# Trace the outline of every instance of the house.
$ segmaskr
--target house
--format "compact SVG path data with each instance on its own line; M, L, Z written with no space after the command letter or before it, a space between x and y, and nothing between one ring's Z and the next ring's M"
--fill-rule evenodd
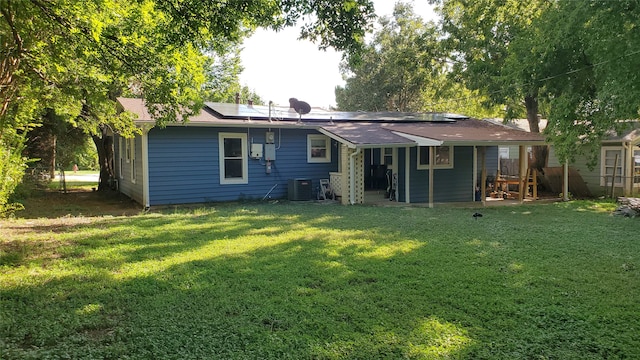
M594 164L589 157L589 149L585 148L582 154L578 154L570 165L580 174L590 192L594 196L608 195L614 197L619 195L636 196L640 193L640 123L634 122L622 133L611 134L600 142ZM562 166L559 162L552 146L549 155L549 167Z
M518 172L519 154L518 145L504 145L498 147L499 169L501 174L514 174ZM504 125L522 131L530 132L530 126L527 119L511 119L505 122L503 119L495 118L483 119L496 124ZM547 124L547 119L539 119L539 128L542 133ZM530 159L532 156L532 149L529 145L527 148L527 153Z
M134 113L142 134L130 139L115 135L115 167L120 191L145 206L228 201L247 199L289 198L293 200L305 200L314 198L321 179L328 179L344 205L365 203L374 197L388 196L392 201L427 204L475 201L478 188L485 192L486 174L496 171L498 146L518 146L523 152L526 146L544 144L542 136L459 115L442 113L356 112L336 112L314 109L303 116L286 107L215 103L208 103L199 115L192 117L189 122L170 124L163 128L156 127L141 99L119 98L122 109ZM522 163L521 177L525 175L526 163Z
M590 158L590 149L584 148L581 154L576 155L574 160L568 165L572 168L568 176L577 175L578 179L570 180L569 186L577 186L576 182L584 183L587 192L594 196L611 195L612 189L614 194L630 196L640 194L640 122L630 122L627 130L619 134L613 133L602 140L597 150L595 159ZM517 149L513 147L499 146L499 156L502 160L501 172L514 171L510 169L513 160L517 161ZM559 160L553 146L549 146L548 167L558 169L564 166ZM524 131L529 131L529 125L527 119L513 119L504 124ZM541 131L547 126L547 119L540 119L539 127ZM495 123L502 123L502 119L487 119ZM612 188L612 181L615 168L615 182Z

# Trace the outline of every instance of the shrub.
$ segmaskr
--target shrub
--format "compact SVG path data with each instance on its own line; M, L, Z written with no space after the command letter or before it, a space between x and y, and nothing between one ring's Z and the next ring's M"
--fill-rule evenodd
M26 159L22 156L23 142L19 144L21 145L11 148L0 142L0 217L22 208L22 205L18 203L10 203L10 197L17 186L22 180L26 166Z

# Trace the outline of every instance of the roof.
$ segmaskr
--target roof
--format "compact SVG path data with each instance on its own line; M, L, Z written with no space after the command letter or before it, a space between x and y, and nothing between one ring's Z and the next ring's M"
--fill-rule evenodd
M188 126L262 127L267 128L313 128L330 137L353 148L424 146L447 145L479 145L524 144L529 145L544 144L544 138L539 134L530 133L487 121L470 118L466 116L447 113L366 112L339 112L313 108L308 114L300 115L292 109L281 107L219 103L206 103L204 109L198 115L191 117L188 123L178 123L174 125ZM118 100L124 109L137 115L136 123L140 125L155 124L142 99L119 98Z
M640 121L628 121L625 128L619 133L613 132L607 138L602 141L606 143L615 142L621 142L640 143Z
M425 146L450 145L475 145L522 144L544 144L544 139L541 135L508 128L477 119L469 119L452 122L422 122L418 123L410 122L377 123L373 122L355 123L338 123L322 126L322 132L330 136L334 133L336 141L341 139L357 147L371 147L375 145L396 147L405 145L409 143Z
M503 119L496 118L483 119L496 124L500 124L506 126L516 129L525 131L530 132L530 127L528 119L511 119L506 121L506 123ZM548 121L547 119L539 119L539 123L538 125L541 132L546 128Z

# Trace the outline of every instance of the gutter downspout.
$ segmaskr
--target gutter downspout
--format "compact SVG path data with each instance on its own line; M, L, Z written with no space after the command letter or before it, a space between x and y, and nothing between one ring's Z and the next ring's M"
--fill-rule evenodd
M355 152L350 155L350 162L349 166L350 176L350 187L349 196L350 204L353 205L355 204L355 183L356 185L355 178L355 157L360 153L361 149L362 148L357 148Z

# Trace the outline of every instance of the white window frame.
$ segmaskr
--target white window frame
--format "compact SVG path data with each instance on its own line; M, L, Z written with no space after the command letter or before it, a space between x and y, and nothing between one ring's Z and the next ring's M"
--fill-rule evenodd
M326 163L331 162L331 142L329 137L321 134L307 134L307 163ZM316 140L323 140L325 143L325 156L321 157L313 156L312 142Z
M131 174L131 181L132 183L136 183L136 177L137 179L135 168L136 161L135 150L136 149L135 144L135 137L130 138L132 139L128 139L127 143L131 143L129 145L129 158Z
M499 159L510 159L510 148L506 146L499 146L498 149L499 155Z
M130 163L131 157L131 145L130 141L131 139L124 138L125 144L125 159L126 163Z
M243 133L219 133L219 160L220 180L220 184L248 184L248 165L247 142L247 134ZM230 157L227 159L242 159L242 177L234 178L225 178L225 161L226 159L224 149L224 139L241 139L241 152L240 156Z
M429 159L428 157L424 163L422 160L422 153L421 148L428 148L427 155L425 156L429 156L430 151L436 151L440 148L448 148L449 152L448 156L448 160L446 164L434 164L434 169L452 169L454 166L454 146L450 145L443 146L419 146L417 149L417 170L429 170ZM435 154L434 158L437 159L437 155Z
M386 165L390 168L394 166L393 162L394 158L393 151L394 153L394 148L383 148L382 151L382 164Z
M606 156L609 151L614 152L619 152L617 168L616 173L616 179L620 180L615 182L614 186L619 187L623 186L625 173L625 163L624 150L622 146L601 146L600 169L600 186L611 186L611 181L607 181L607 174L606 170L609 168L613 168L616 165L607 165L607 160ZM615 153L609 158L611 161L615 161Z

